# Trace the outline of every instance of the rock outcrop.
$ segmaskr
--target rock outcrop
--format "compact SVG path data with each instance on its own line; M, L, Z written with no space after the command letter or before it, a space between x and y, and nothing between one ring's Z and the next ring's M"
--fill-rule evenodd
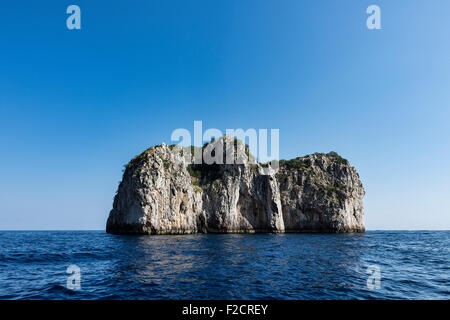
M363 202L364 190L356 171L349 163L334 152L327 154L315 154L287 161L281 159L279 171L266 174L264 165L254 162L251 156L243 157L239 150L243 150L249 155L248 149L237 147L239 145L234 138L223 137L210 145L219 143L224 152L231 146L240 160L232 164L191 164L189 160L194 147L184 148L162 144L149 149L133 159L127 164L107 222L106 232L117 234L179 234L198 233L309 232L363 232Z

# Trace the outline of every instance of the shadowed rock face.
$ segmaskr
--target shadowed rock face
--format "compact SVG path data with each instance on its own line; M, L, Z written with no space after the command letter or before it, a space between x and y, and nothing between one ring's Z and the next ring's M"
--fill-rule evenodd
M334 153L312 155L287 161L280 161L280 170L269 175L264 175L262 166L247 159L242 160L239 164L188 164L188 150L163 144L149 149L133 159L126 167L107 222L106 232L117 234L176 234L201 233L306 232L363 232L363 202L364 190L356 170L345 160ZM228 137L223 137L213 144L221 143L219 150L223 146L236 146L235 139Z

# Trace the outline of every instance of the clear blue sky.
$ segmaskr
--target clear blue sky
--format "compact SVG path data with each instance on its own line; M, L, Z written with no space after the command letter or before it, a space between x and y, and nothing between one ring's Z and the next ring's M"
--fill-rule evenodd
M131 1L21 1L3 0L0 8L0 229L103 229L122 173L122 167L128 160L148 147L169 140L172 130L182 127L192 129L194 120L202 120L205 128L280 128L280 158L289 158L315 152L337 151L357 168L365 187L366 227L370 229L450 229L450 223L450 2L446 0L348 1L253 0ZM70 32L66 27L66 7L71 4L80 5L82 13L82 30ZM366 9L371 3L381 6L382 30L369 31L366 27Z

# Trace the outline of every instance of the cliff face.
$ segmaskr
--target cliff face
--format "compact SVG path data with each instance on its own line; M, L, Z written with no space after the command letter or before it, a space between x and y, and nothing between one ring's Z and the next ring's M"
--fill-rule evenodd
M315 232L361 232L365 231L363 220L364 212L362 200L365 194L362 184L356 171L346 160L333 153L327 154L316 154L281 162L279 171L276 176L280 188L283 218L286 232L308 231Z
M202 232L221 233L283 232L364 232L362 199L364 195L364 190L356 170L336 154L316 154L287 161L280 161L280 170L269 175L263 175L263 166L251 163L246 159L238 164L189 164L186 160L188 150L163 144L149 149L130 161L126 167L107 222L106 232L117 234L181 234ZM226 145L235 143L232 138L226 137L219 139Z

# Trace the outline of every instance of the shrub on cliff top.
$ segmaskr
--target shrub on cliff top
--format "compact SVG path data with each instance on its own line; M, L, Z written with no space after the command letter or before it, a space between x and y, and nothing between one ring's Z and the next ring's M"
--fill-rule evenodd
M328 156L337 162L341 164L347 164L349 163L347 159L342 158L339 154L333 151L331 151L326 155Z
M280 166L285 167L288 169L298 169L305 168L309 166L309 164L308 160L302 157L298 157L290 160L280 160L279 163Z

